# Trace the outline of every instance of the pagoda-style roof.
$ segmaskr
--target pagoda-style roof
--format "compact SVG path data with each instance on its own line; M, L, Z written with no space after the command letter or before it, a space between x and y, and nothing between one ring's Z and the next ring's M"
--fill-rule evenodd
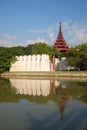
M62 32L62 28L61 23L60 21L59 32L57 38L53 46L55 47L53 48L57 48L62 54L63 56L65 53L69 48L67 45L67 44L64 38Z

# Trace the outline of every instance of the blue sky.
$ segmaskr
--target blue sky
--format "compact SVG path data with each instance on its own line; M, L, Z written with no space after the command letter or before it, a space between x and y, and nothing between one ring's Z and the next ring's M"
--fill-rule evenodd
M53 45L53 44L57 37L59 29L59 23L61 19L62 25L62 29L63 35L68 45L71 46L77 45L87 41L87 0L0 0L0 46L16 46L20 45L22 46L26 46L29 44L37 42L45 42L49 44L49 45Z

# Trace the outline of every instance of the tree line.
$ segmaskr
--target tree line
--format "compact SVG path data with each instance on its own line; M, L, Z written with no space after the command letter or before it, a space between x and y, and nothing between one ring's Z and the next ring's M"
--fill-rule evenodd
M49 44L43 43L36 43L34 44L30 44L25 47L21 46L11 47L0 47L0 73L7 71L9 71L11 64L11 63L16 61L16 60L15 56L26 55L31 55L36 54L34 55L41 54L48 54L48 56L49 54L51 61L54 54L56 58L57 57L61 57L61 56L60 52L53 47L48 45ZM68 50L66 54L67 60L71 66L72 66L77 70L87 70L87 43L83 43L74 47L72 47Z

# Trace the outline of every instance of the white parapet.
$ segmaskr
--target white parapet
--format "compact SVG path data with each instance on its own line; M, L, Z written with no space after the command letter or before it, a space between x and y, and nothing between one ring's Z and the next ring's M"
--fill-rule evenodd
M40 61L41 59L41 55L38 54L37 57L37 61Z
M16 62L11 64L10 72L11 70L11 72L14 71L50 71L50 62L49 55L45 54L41 54L43 55L31 55L25 56L27 55L21 56L17 57L19 56L15 57L17 58L17 61Z
M31 61L31 55L26 56L28 57L28 61Z
M27 61L28 60L28 56L25 55L24 57L24 61Z

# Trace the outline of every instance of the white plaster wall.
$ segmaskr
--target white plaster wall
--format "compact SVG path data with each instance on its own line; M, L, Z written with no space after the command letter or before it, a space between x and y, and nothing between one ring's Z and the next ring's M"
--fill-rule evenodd
M68 68L71 68L66 59L66 57L62 57L60 61L58 58L55 58L55 70L57 71L61 70L59 71L64 70L68 70Z
M25 56L27 55L23 56L19 56L19 58L17 55L16 59L17 57L17 61L16 62L11 64L10 72L19 71L17 72L24 71L53 71L53 67L52 63L50 63L49 55L45 54L41 55L31 55ZM67 69L71 68L67 61L65 57L64 57L60 60L57 58L55 58L55 71L64 70L69 70Z
M41 55L31 55L25 56L27 55L23 56L19 56L19 58L17 55L17 61L16 62L11 64L10 72L11 70L11 72L14 71L50 71L50 62L49 55L45 54Z

